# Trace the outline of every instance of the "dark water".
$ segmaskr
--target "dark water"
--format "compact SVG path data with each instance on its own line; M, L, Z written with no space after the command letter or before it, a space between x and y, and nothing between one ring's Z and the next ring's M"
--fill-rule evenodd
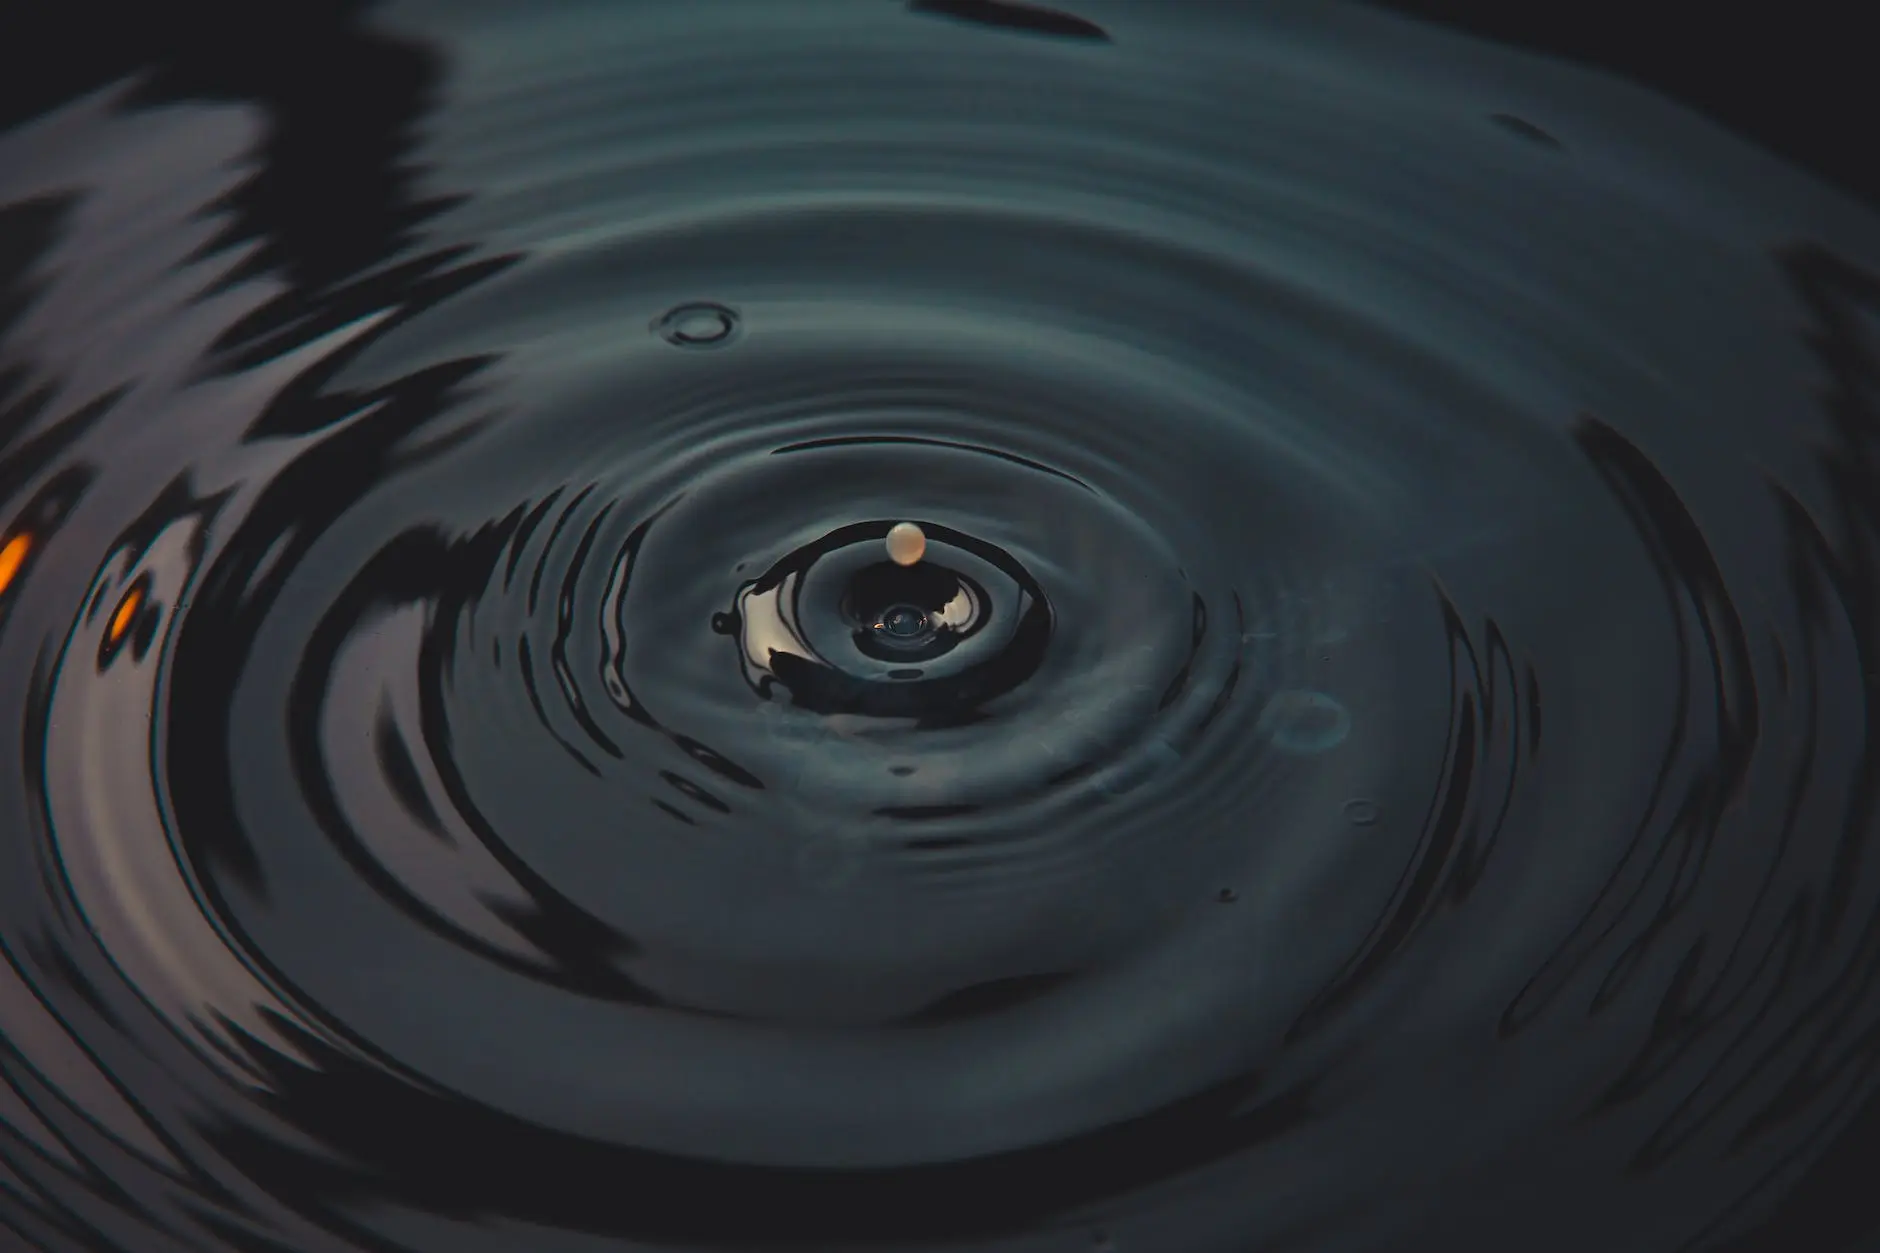
M174 72L117 81L0 133L0 1248L178 1253L848 1249L1653 1252L1862 1249L1880 1226L1858 1164L1880 1139L1880 769L1880 220L1855 200L1636 86L1352 7L1092 1L1055 16L982 4L809 0L658 4L413 0L316 29L282 18L271 67L210 91ZM926 561L894 567L881 541L903 519L926 529Z

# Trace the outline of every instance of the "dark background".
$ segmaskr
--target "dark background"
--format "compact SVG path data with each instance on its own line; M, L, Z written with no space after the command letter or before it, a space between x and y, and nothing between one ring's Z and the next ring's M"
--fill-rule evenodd
M247 233L269 242L260 263L285 266L297 281L317 286L385 255L414 220L399 160L440 79L429 52L361 30L357 19L375 0L0 0L0 128L140 70L154 70L153 95L248 100L266 105L276 122L262 175L243 194ZM1800 19L1774 3L1699 6L1681 2L1588 5L1564 0L1327 0L1367 4L1614 72L1685 102L1728 128L1880 207L1880 162L1871 120L1880 117L1880 80L1866 35L1870 5L1806 6ZM1167 4L1258 3L1254 0L1155 0ZM712 0L664 0L673 4L709 4ZM1073 12L1076 0L1050 0Z
M1872 140L1872 119L1880 118L1880 79L1869 36L1871 7L1860 3L1789 7L1770 2L1707 6L1664 0L1652 4L1589 4L1565 0L1355 0L1623 74L1691 104L1740 134L1781 153L1880 206L1880 157ZM331 124L368 131L387 108L406 117L427 77L412 57L373 43L348 30L369 0L8 0L0 5L0 126L149 64L167 65L178 91L263 99L290 117L317 104ZM346 92L334 93L327 69L334 56L347 56ZM1235 2L1231 0L1159 0L1170 4ZM1052 0L1074 12L1075 0ZM711 0L665 0L699 5Z

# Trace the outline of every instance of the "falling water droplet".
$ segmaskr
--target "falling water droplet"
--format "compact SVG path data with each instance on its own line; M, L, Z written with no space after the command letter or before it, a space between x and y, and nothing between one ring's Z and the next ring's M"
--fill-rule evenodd
M917 564L923 557L926 547L926 536L919 526L911 522L901 522L891 528L886 537L886 547L890 559L898 565L905 567Z

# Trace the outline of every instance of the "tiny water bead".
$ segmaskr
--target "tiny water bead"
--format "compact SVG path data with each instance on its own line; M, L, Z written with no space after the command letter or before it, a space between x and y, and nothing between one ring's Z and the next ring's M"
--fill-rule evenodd
M681 304L667 311L654 321L652 329L669 343L677 347L692 349L717 348L728 345L738 335L741 325L740 315L735 309L719 303L702 301Z

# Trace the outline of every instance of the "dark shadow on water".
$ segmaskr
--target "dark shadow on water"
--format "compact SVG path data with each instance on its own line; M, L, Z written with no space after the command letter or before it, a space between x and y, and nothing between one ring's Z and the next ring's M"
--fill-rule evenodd
M1111 37L1101 26L1071 13L1003 0L907 0L910 11L978 25L993 29L1109 43Z

